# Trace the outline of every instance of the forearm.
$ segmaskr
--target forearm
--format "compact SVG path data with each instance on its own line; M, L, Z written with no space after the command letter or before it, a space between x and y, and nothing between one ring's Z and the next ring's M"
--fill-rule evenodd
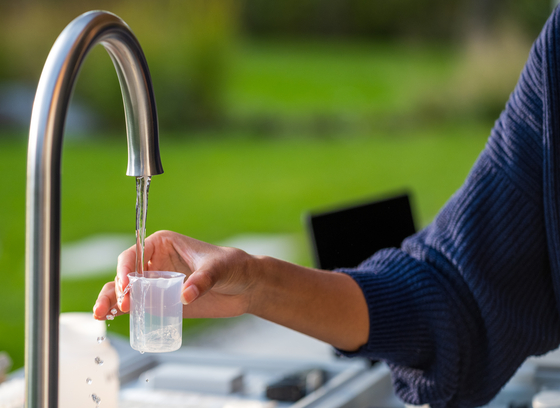
M326 342L338 348L349 351L356 350L367 342L369 331L369 318L367 306L361 289L353 279L345 274L308 268L303 267L268 257L253 257L252 267L257 275L256 284L252 291L249 312L267 320L277 323Z

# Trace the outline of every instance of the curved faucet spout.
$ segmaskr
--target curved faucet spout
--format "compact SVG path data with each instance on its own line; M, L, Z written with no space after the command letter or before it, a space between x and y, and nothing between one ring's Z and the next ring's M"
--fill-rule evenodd
M33 108L30 126L27 175L26 254L26 407L43 408L58 406L58 325L60 305L60 177L63 134L66 115L74 84L81 65L90 49L100 42L107 50L115 66L121 87L125 111L128 146L127 176L150 176L163 173L159 151L157 113L150 75L144 54L134 34L120 18L108 12L94 11L83 14L70 23L58 37L46 61L38 86Z

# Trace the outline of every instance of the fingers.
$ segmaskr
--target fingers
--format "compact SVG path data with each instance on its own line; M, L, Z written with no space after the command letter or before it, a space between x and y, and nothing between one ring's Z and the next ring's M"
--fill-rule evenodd
M127 275L126 280L126 284L121 286L118 280L118 275L115 278L115 293L117 301L117 307L124 313L128 313L130 309L130 296L128 292L130 288L128 287L129 279ZM120 290L122 286L123 290Z
M93 308L94 318L98 320L105 320L107 316L116 303L115 284L114 282L109 282L104 285Z
M115 279L115 290L118 308L125 313L129 311L130 305L130 301L128 293L125 293L127 287L129 283L129 279L128 274L135 272L136 268L136 247L133 246L124 251L119 255L117 263L117 273Z
M122 292L128 284L128 274L135 272L137 268L136 261L136 245L133 245L119 255L117 262L117 283L119 284L118 289ZM154 234L146 238L144 246L144 270L147 270L148 263L152 258L158 244L157 239L154 239Z
M117 303L117 305L122 312L128 312L130 308L130 301L128 293L125 293L127 287L129 283L129 279L128 274L132 273L136 271L136 244L121 253L118 258L117 263L117 272L115 280L115 288ZM144 266L144 270L148 269L147 265L154 253L156 245L151 237L149 237L145 240L144 257L145 264Z
M128 249L122 252L119 256L117 262L117 273L116 278L117 288L118 294L122 293L128 284L128 274L135 271L136 255L136 250L134 245Z

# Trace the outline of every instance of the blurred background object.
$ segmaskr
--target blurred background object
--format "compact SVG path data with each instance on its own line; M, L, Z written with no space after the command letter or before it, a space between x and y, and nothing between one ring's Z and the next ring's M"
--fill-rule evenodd
M0 383L4 382L5 381L7 372L11 370L10 369L12 365L12 361L7 352L1 351L0 354Z
M34 92L48 52L61 30L76 16L91 9L106 9L122 17L135 32L145 52L152 73L160 120L162 159L166 172L152 181L147 227L149 233L168 228L212 243L241 242L250 253L280 242L292 261L310 266L311 260L300 218L305 211L325 209L405 189L411 191L419 227L426 225L466 177L517 80L532 44L553 8L550 0L397 0L386 2L363 0L172 0L154 2L147 0L60 0L0 2L0 169L4 175L0 197L0 259L3 281L0 291L0 349L9 352L15 370L23 365L26 138ZM68 116L63 166L62 229L63 250L62 311L90 311L103 283L113 278L115 269L103 261L134 242L135 183L124 175L126 163L123 110L117 77L106 52L100 47L93 50L82 68ZM128 334L128 319L124 315L111 323L110 331ZM194 319L184 323L189 331L209 324ZM83 248L90 248L101 266L93 266ZM80 257L87 267L76 267Z

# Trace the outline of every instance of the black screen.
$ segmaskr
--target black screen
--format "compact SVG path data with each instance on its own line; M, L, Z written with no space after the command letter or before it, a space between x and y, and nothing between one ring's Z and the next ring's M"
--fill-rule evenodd
M306 220L314 254L315 267L327 270L343 267L352 267L356 266L382 248L399 247L405 238L416 232L408 193L390 198L373 201L365 204L348 207L332 211L307 215Z

